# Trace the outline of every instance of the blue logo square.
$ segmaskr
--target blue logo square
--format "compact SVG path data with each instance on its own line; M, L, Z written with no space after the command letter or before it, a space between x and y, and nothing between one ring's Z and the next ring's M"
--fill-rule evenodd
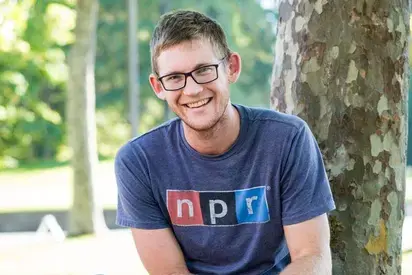
M266 186L261 186L263 187L258 187L249 189L239 190L235 191L236 208L236 212L238 223L261 223L266 222L270 220L269 215L268 206L266 196Z

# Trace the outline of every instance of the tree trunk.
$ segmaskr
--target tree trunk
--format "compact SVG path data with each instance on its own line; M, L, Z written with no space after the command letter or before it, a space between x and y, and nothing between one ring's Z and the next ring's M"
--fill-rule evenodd
M96 32L98 5L98 0L79 0L77 3L77 14L75 32L76 41L72 47L69 58L69 72L67 110L68 114L68 124L69 144L73 152L72 162L73 178L73 204L70 215L70 222L69 235L78 235L94 233L101 229L105 229L105 224L103 216L103 211L98 199L96 187L96 171L98 159L96 133L95 110L95 84L94 75Z
M139 122L140 88L140 76L138 42L137 36L138 32L138 0L128 0L128 67L129 92L128 93L129 97L128 101L129 105L129 118L131 126L131 138L137 137L138 133Z
M308 123L315 135L323 154L327 171L337 207L330 216L332 238L331 243L333 258L333 274L401 274L401 240L404 215L406 129L407 115L408 68L407 43L409 32L408 0L366 0L328 1L282 0L279 7L279 20L271 99L272 108L302 117Z
M170 11L172 3L170 0L160 0L159 6L160 14L161 15L162 15ZM170 118L171 120L171 111L167 102L168 101L164 101L163 104L164 110L163 117L163 121L168 121Z

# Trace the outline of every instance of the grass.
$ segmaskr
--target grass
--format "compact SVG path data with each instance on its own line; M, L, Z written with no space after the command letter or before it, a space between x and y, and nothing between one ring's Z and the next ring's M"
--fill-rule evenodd
M14 173L19 172L26 172L30 171L47 169L52 168L66 166L70 163L68 161L60 162L52 160L45 160L43 161L39 161L23 163L18 166L20 167L14 168L2 168L0 169L0 173L7 172L5 173L10 172Z
M412 204L412 167L407 167L406 172L406 185L405 198L405 202L408 204Z
M55 166L51 168L28 167L8 170L0 172L0 212L6 213L26 211L53 210L65 210L70 208L72 204L72 196L71 169L67 166ZM97 190L102 203L106 209L115 209L117 200L117 192L114 175L113 166L113 160L99 162L97 176Z
M408 178L407 178L406 182L406 186L405 201L408 204L412 204L412 177Z
M31 171L48 169L53 168L61 167L69 165L69 161L46 160L44 160L40 161L36 160L36 161L23 162L19 164L19 167L15 168L0 168L0 174L4 172L10 172L14 173L19 172L27 172ZM103 162L110 161L111 159L107 157L99 156L99 161Z

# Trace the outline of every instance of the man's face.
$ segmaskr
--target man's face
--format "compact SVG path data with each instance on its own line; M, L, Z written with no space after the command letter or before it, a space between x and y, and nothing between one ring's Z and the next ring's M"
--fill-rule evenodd
M225 62L229 62L229 56L224 62L220 62L223 56L216 56L215 52L210 42L203 40L193 40L168 48L161 52L157 60L158 72L160 77L176 73L186 73L207 65L220 64L217 68L218 78L210 83L202 84L196 83L192 77L188 76L186 82L186 86L180 90L172 91L166 91L156 77L152 75L150 79L151 84L158 97L166 101L175 114L181 118L187 126L195 130L200 131L208 130L212 127L222 118L229 103L229 81L234 81L230 68Z

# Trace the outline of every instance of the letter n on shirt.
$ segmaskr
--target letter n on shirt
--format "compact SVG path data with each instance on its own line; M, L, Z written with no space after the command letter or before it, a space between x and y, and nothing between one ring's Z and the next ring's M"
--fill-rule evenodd
M171 219L173 224L190 225L203 225L203 220L202 213L200 207L200 201L199 192L193 191L177 191L167 190L167 205Z

